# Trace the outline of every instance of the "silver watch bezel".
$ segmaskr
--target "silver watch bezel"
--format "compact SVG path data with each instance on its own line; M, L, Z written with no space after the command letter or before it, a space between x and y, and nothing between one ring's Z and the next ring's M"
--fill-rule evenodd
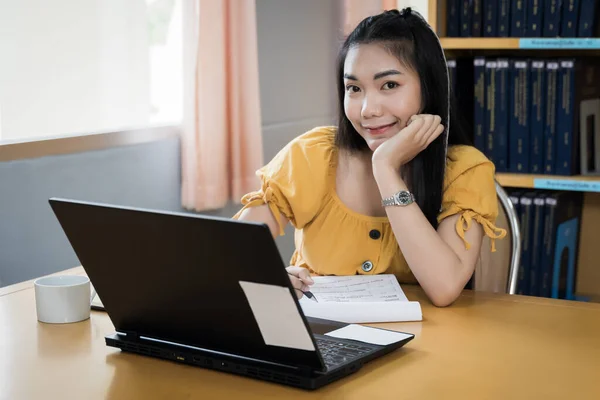
M410 191L406 190L401 190L390 197L382 200L383 206L406 206L413 203L415 200L414 195Z
M405 206L410 204L414 202L414 197L411 192L410 192L406 190L402 190L398 192L394 195L394 197L395 203L398 205Z

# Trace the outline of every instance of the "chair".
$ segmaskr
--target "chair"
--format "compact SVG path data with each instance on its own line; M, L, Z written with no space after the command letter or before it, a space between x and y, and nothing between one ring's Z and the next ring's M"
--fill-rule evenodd
M493 254L490 250L489 238L485 237L483 242L479 261L476 266L474 277L473 289L477 291L498 292L512 294L516 293L521 253L521 238L517 213L509 196L500 184L496 182L496 190L499 201L499 213L496 223L498 227L506 229L508 234L504 239L496 241L496 247L497 251Z

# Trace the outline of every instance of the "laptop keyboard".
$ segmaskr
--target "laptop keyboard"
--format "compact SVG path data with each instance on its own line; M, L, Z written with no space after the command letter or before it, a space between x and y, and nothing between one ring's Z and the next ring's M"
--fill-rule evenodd
M371 347L341 342L336 340L322 337L315 337L317 346L327 367L331 368L338 365L346 363L364 355L374 350L375 349Z

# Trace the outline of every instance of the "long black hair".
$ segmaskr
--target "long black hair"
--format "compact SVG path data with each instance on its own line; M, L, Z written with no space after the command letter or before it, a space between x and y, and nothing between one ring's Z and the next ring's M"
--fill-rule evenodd
M444 132L402 169L402 174L415 197L417 203L433 227L438 228L437 217L441 207L446 158L447 145L471 144L461 127L459 119L453 117L450 125L450 113L454 114L455 108L450 106L449 79L445 56L437 37L421 15L407 7L403 11L392 10L364 19L345 40L339 54L336 74L339 108L338 131L336 137L336 145L340 148L355 152L369 151L365 141L356 131L346 115L344 109L345 86L343 80L345 58L350 48L360 44L380 43L408 67L414 70L418 75L420 80L422 103L421 113L441 116L441 122L445 128Z

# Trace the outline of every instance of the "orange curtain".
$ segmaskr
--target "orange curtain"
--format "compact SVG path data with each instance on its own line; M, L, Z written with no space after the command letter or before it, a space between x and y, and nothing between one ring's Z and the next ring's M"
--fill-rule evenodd
M357 26L360 21L369 16L381 13L385 10L396 9L398 1L396 0L344 0L344 34L347 35Z
M184 40L184 101L182 143L182 204L185 209L197 211L221 208L230 200L238 201L246 193L255 189L260 184L254 172L263 165L258 72L256 10L254 1L221 0L185 0Z

